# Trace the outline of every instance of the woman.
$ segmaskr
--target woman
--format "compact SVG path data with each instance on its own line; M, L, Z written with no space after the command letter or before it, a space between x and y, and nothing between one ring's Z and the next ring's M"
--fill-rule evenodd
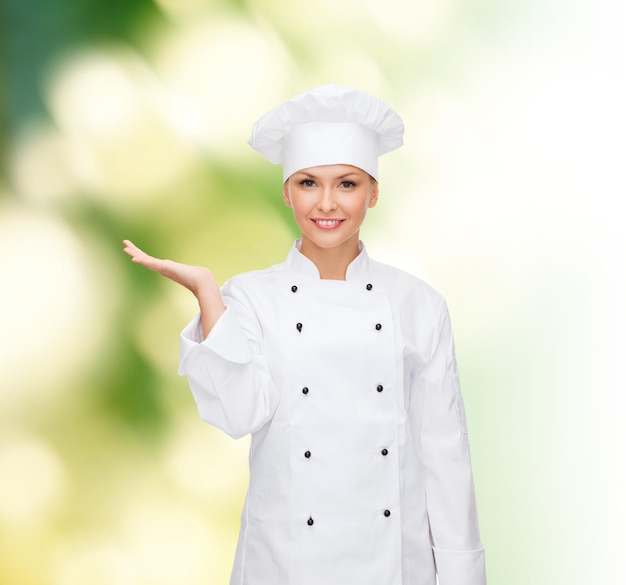
M403 122L386 104L364 92L331 84L301 94L263 116L255 125L249 144L272 162L283 164L283 197L302 233L283 264L233 277L220 289L208 269L153 258L125 240L125 250L135 261L187 287L197 297L201 313L182 331L180 373L186 375L202 418L236 438L251 433L250 477L231 585L435 585L437 574L440 585L485 585L484 551L479 535L465 417L459 386L448 311L441 295L416 277L370 259L358 236L361 224L378 199L378 156L402 145Z

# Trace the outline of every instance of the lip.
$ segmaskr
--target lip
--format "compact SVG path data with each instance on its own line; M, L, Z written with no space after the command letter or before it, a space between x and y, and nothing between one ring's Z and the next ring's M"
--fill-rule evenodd
M319 229L326 230L332 230L337 228L341 225L344 220L343 219L317 218L312 218L311 220Z

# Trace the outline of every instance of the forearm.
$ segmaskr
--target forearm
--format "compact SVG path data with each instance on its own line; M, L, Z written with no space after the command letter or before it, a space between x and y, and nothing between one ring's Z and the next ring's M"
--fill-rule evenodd
M194 293L197 299L199 306L204 337L206 339L212 329L219 318L225 312L225 307L218 285L211 276L203 280Z

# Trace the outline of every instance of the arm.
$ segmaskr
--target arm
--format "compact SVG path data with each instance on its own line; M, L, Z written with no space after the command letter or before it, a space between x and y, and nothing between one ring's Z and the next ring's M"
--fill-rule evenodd
M426 489L427 509L438 576L440 585L482 585L486 584L484 550L480 539L464 407L460 389L450 320L446 304L442 302L438 318L432 356L419 374L417 390L423 392L423 410L421 424L421 441L426 477Z
M202 419L236 438L255 431L270 420L279 402L279 394L273 382L266 362L260 351L261 330L254 311L233 292L232 296L223 296L213 276L208 269L155 258L145 253L125 239L125 252L131 256L133 261L168 278L190 290L198 300L201 313L181 332L181 352L179 373L186 376Z
M271 419L279 403L280 395L275 385L266 360L261 350L262 340L262 331L256 314L246 301L245 294L229 281L224 287L224 300L228 308L217 322L208 337L202 341L201 321L198 316L181 332L181 349L179 374L186 376L202 419L219 428L236 439L258 430Z
M124 252L131 256L133 262L140 264L149 269L160 274L190 290L197 300L199 305L204 338L206 338L225 309L218 285L211 271L207 268L183 264L169 260L155 258L149 255L128 240L124 240Z

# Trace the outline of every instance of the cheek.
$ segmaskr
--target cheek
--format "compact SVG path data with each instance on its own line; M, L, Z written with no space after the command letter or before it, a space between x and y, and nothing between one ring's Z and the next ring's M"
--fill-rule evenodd
M290 206L295 214L299 214L302 212L303 208L302 201L297 198L293 198L292 197Z
M308 210L303 202L297 198L291 200L292 201L290 206L292 210L295 219L297 223L301 223L304 219L308 211Z
M291 191L291 203L290 207L293 209L294 213L303 214L308 213L311 209L315 207L316 199L312 194L300 191Z
M360 198L358 202L353 202L353 212L360 215L364 216L367 212L367 211L372 205L372 201L369 196L365 196Z

